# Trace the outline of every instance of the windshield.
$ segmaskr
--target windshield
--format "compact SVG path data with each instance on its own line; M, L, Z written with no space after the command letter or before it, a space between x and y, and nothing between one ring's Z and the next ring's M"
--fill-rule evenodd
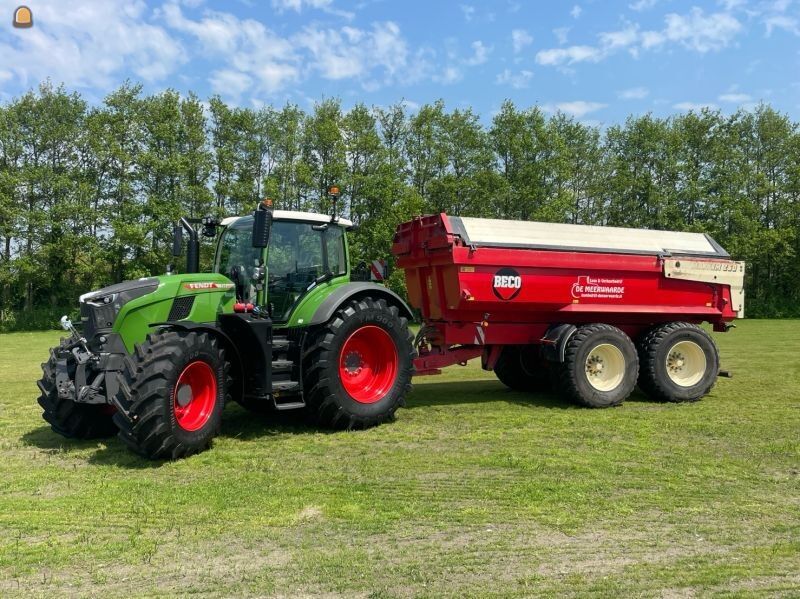
M256 302L256 290L253 284L253 271L259 264L261 249L252 247L252 219L243 218L236 221L227 227L221 238L217 261L216 272L224 275L231 279L236 285L236 298L245 302Z

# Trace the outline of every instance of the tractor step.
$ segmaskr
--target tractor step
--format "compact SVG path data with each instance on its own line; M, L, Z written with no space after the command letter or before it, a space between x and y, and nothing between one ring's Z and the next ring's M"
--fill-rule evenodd
M301 389L300 383L296 381L285 380L281 381L273 381L272 386L272 393L286 393L294 391L300 391Z
M293 381L274 381L272 386L273 388L272 401L275 409L279 411L297 409L305 407L305 401L300 393L301 389L300 383ZM285 393L291 394L288 401L282 401L281 395Z
M289 371L294 367L294 362L290 360L281 359L271 361L272 372L284 372Z
M272 348L273 354L279 352L284 352L288 350L290 346L290 342L288 338L283 336L275 336L272 340Z

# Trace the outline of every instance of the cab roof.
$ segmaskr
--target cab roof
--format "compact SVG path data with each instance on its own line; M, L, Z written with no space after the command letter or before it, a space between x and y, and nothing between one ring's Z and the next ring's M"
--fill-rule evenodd
M322 224L331 222L331 216L323 214L309 212L295 211L273 210L273 219L279 221L294 221L316 223ZM228 226L240 219L253 217L249 215L247 216L237 216L225 218L220 224L224 226ZM340 226L347 228L352 228L353 224L350 220L339 217L336 222Z

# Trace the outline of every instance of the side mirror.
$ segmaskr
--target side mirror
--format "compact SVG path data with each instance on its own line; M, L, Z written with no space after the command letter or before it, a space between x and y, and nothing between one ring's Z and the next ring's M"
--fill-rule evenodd
M254 219L252 233L252 246L256 248L265 248L268 246L272 221L272 210L260 208L254 212Z
M182 252L182 228L179 224L174 226L173 231L173 238L172 255L175 257L179 257Z
M203 227L203 235L206 237L215 237L217 232L217 226L220 225L220 221L210 216L204 216L201 220Z

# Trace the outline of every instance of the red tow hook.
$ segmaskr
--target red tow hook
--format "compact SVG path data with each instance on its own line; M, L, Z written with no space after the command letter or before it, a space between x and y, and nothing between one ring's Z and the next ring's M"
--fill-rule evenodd
M254 304L238 302L234 304L233 309L235 313L251 313L254 309Z

